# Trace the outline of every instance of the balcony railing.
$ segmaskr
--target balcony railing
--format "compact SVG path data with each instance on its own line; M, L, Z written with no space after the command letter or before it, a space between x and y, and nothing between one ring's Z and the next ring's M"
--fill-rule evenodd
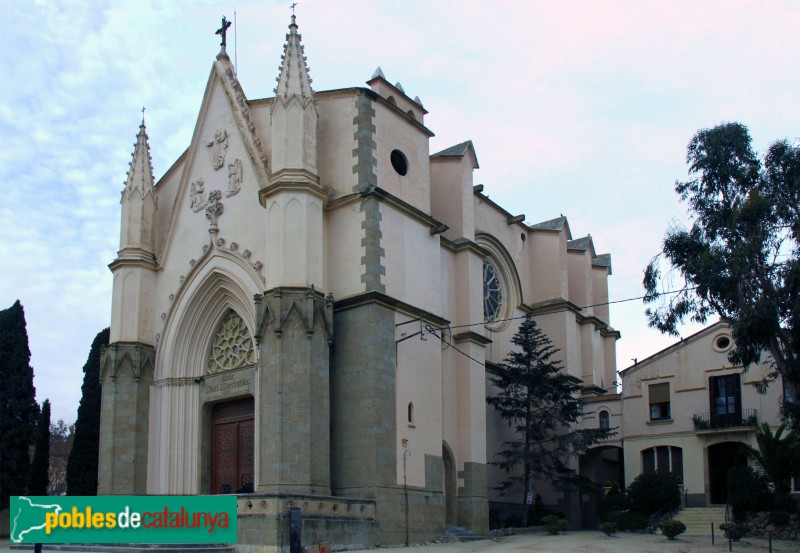
M707 412L703 413L695 413L691 418L694 425L694 429L698 431L723 429L741 427L754 427L758 426L757 409L743 409L740 413L730 414L716 414Z

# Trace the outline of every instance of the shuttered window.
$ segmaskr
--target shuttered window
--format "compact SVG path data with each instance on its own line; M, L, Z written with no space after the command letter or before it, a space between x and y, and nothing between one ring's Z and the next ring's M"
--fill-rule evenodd
M660 383L658 384L653 384L649 386L650 420L654 421L661 420L666 420L671 418L670 407L670 398L669 383Z

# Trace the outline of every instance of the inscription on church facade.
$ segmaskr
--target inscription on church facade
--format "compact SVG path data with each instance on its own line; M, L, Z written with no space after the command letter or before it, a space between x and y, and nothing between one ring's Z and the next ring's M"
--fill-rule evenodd
M252 369L246 369L218 375L210 376L206 376L202 392L205 401L212 401L240 396L249 394L252 395L255 391L253 383L254 381Z

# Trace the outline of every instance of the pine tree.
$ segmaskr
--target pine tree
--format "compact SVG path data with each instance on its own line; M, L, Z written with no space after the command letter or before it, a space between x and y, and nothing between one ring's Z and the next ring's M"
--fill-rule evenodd
M108 344L110 332L107 328L97 334L92 344L87 361L83 368L84 376L81 399L76 420L74 440L67 464L67 495L97 495L101 396L100 371L101 349Z
M49 478L50 446L50 429L51 407L49 399L46 399L42 405L37 427L37 432L38 436L31 471L31 479L28 493L31 495L44 496L48 494Z
M569 456L582 453L592 445L615 434L609 429L574 429L570 426L579 422L582 414L582 402L577 396L581 390L580 380L563 373L561 362L553 358L558 351L537 324L533 317L528 315L511 341L519 349L510 353L490 380L497 390L496 395L487 397L487 401L514 430L514 439L501 443L501 450L496 455L500 459L490 463L505 470L507 476L497 489L507 491L521 483L523 508L522 523L527 524L529 509L527 498L534 480L546 480L560 486L583 485L586 481L567 465Z
M38 407L35 400L35 393L24 311L18 299L10 308L0 311L0 509L8 507L10 496L26 494L30 474L29 448L33 443Z

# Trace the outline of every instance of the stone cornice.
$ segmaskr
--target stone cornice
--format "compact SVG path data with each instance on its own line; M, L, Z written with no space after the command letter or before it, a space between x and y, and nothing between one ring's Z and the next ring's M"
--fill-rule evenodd
M604 393L598 395L595 391L584 388L583 393L593 393L594 395L581 396L581 401L585 403L607 403L620 401L622 397L622 394L612 393L605 393L607 390L597 387L593 387Z
M460 238L453 240L448 239L444 237L441 237L441 246L446 249L455 253L459 253L467 251L473 253L482 258L487 257L491 253L475 242L466 238Z
M327 201L328 196L323 189L318 186L318 178L307 171L301 170L304 175L296 173L287 176L286 180L281 180L282 172L274 173L271 180L274 181L269 185L259 190L259 201L264 207L267 198L277 193L286 191L293 192L306 192L316 196L323 200L323 202ZM307 175L308 180L299 180Z
M465 331L457 334L453 334L453 340L457 343L471 342L480 346L485 346L493 343L493 340L473 331Z
M118 257L108 265L109 269L113 272L118 269L124 267L140 267L155 271L158 267L155 259L153 253L141 248L133 248L129 247L121 249L118 253Z
M586 315L582 314L582 308L571 302L563 298L559 298L530 305L521 305L520 307L525 313L535 315L549 314L567 311L575 314L577 324L591 324L605 337L613 337L617 339L621 338L621 333L608 325L607 323L592 315Z
M368 188L357 193L362 198L374 197L386 204L407 215L432 229L443 226L441 222L405 201L395 196L384 189L374 186Z
M325 211L332 211L339 208L349 205L358 201L362 196L360 193L351 193L339 197L332 200L328 201L325 207Z
M519 307L528 314L537 315L555 313L566 311L576 314L580 314L581 308L568 300L560 298L550 300L528 305L523 304Z
M334 313L343 311L371 303L376 303L397 311L400 311L412 317L419 317L432 324L439 327L446 327L451 322L439 316L377 291L369 291L342 299L334 302Z
M175 377L171 378L166 378L155 380L152 384L153 387L167 387L190 386L194 386L202 382L201 377Z

